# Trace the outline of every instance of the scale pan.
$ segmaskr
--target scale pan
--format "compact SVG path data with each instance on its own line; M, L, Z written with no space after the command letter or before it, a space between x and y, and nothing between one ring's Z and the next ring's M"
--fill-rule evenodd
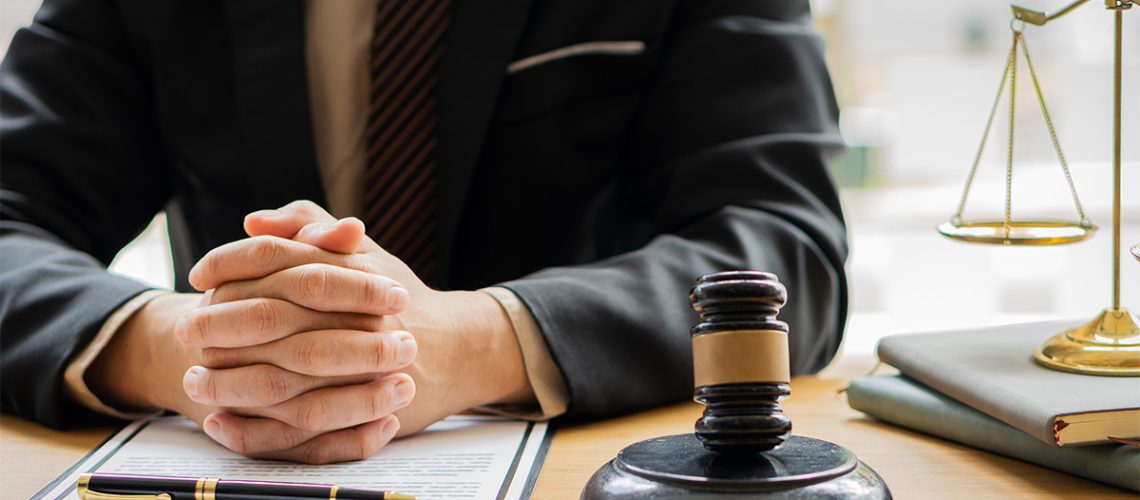
M1064 221L1011 221L1006 229L1006 223L1001 220L982 220L980 221L964 221L956 224L948 222L939 225L938 232L949 238L974 243L1033 246L1042 246L1066 244L1085 240L1097 230L1096 226Z

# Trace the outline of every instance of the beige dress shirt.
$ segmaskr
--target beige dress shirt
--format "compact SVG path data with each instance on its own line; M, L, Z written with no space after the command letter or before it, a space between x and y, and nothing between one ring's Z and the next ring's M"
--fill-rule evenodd
M349 0L327 1L305 0L306 57L316 160L332 214L338 218L361 214L361 186L359 181L366 164L365 133L369 103L369 49L376 12L376 0ZM561 373L555 364L538 326L528 309L514 293L504 288L494 287L481 290L498 301L511 321L523 358L527 375L536 395L538 409L497 406L482 409L530 419L549 419L564 413L568 402L568 391ZM136 418L153 413L125 411L107 406L89 390L83 374L114 334L133 313L159 294L172 292L151 291L139 295L122 306L110 316L92 341L65 370L65 381L73 397L87 408L121 418Z

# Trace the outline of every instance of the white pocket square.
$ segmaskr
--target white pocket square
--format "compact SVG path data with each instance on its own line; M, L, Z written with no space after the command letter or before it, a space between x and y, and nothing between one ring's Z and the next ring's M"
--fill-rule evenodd
M571 45L520 59L511 63L507 67L507 74L513 74L549 62L562 59L586 55L613 55L626 56L642 54L645 50L647 45L642 41L593 41Z

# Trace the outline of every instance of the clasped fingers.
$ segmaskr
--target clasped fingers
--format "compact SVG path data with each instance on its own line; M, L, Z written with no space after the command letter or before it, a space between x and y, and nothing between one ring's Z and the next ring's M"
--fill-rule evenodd
M359 425L385 417L408 405L415 395L415 384L410 376L398 372L369 382L320 388L306 391L273 405L236 408L246 416L263 417L278 420L298 429L310 432L325 432ZM219 398L224 400L226 396L219 393Z
M379 331L384 324L381 316L353 313L331 313L315 311L284 300L268 298L251 298L216 304L197 308L185 314L177 323L175 329L176 336L183 345L197 348L220 347L228 348L252 346L271 342L299 332L326 329L342 329L368 331Z
M341 377L315 377L292 372L269 364L254 364L235 368L213 369L202 366L193 366L183 376L183 391L195 402L206 406L236 408L265 407L281 403L311 390L331 386L367 382L377 379L378 375L370 374Z
M398 419L393 415L350 428L324 433L301 430L273 418L243 417L226 413L214 413L205 419L203 427L206 433L217 442L236 452L253 457L319 464L358 460L370 457L387 444L395 435L400 426Z
M285 300L315 311L357 313L377 315L398 314L407 308L409 297L407 290L397 282L385 277L362 271L327 264L315 263L299 265L279 271L262 278L225 283L215 288L210 299L210 305L255 298L272 298Z
M393 413L410 403L415 393L415 385L411 377L405 374L393 374L369 383L321 389L308 392L278 405L256 410L257 414L279 420L301 429L320 432L341 429L376 420Z
M260 363L269 364L300 374L324 377L389 372L404 368L414 361L418 348L416 341L410 333L400 331L388 332L367 332L348 330L320 330L299 333L261 345L237 348L205 348L201 353L203 363L210 368L230 368Z
M343 379L334 384L331 380L308 377L267 365L256 365L230 369L216 370L203 367L191 367L183 378L184 390L193 401L208 406L240 409L251 415L273 418L308 431L326 431L357 425L383 417L407 405L415 395L415 384L410 376L400 373L374 378Z

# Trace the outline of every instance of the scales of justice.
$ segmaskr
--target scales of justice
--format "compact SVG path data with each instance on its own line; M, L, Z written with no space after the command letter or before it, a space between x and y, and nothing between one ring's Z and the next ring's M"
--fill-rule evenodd
M1013 39L995 99L956 212L948 222L939 226L938 230L947 237L971 243L1042 246L1078 242L1090 237L1097 229L1086 216L1073 182L1026 45L1024 31L1028 26L1043 26L1085 4L1089 0L1077 0L1050 14L1012 5L1014 19L1010 21ZM1119 376L1140 376L1140 328L1135 317L1120 304L1121 152L1122 29L1123 13L1134 5L1134 0L1104 0L1105 7L1114 17L1114 68L1112 248L1112 304L1087 324L1056 334L1033 352L1033 359L1047 368L1090 375ZM1014 117L1019 49L1024 56L1034 90L1058 160L1067 182L1078 219L1071 221L1014 219L1011 212L1014 154ZM963 213L1007 81L1009 118L1006 164L1004 219L964 220ZM1132 247L1131 252L1140 261L1140 244Z

